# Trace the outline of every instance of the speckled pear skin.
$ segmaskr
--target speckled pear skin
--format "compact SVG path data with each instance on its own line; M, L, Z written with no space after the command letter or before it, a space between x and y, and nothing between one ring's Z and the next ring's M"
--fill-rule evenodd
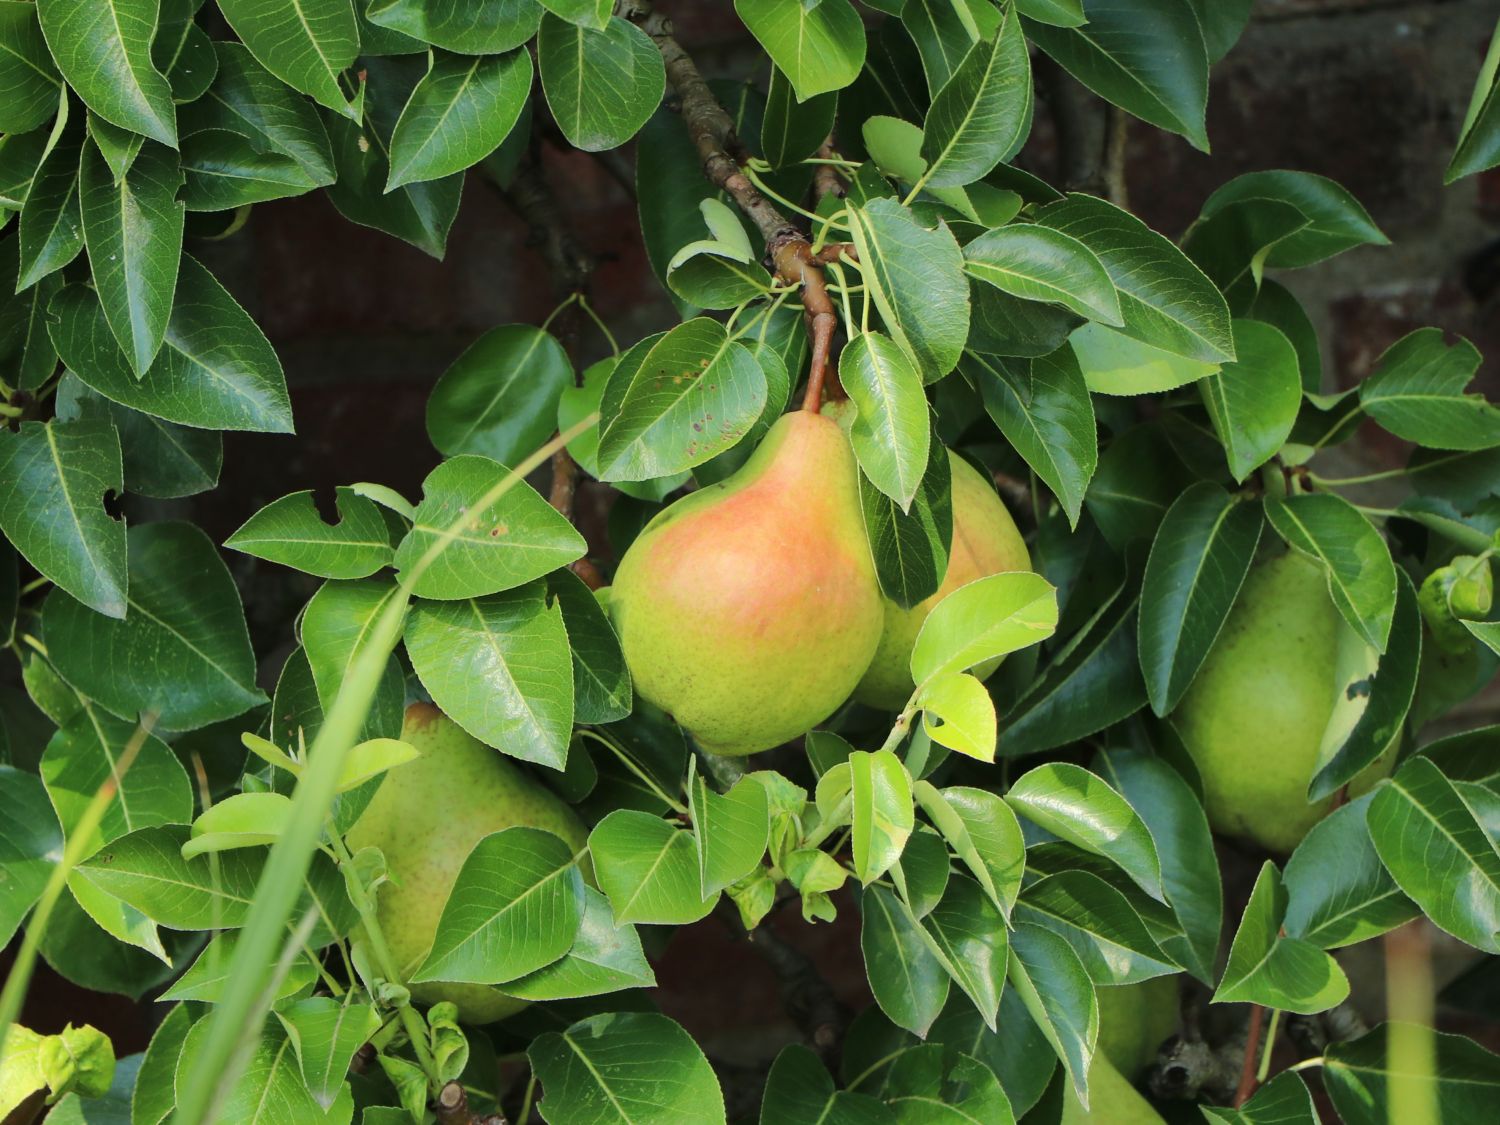
M949 451L954 528L948 568L941 586L933 595L907 610L889 599L884 600L884 628L876 655L854 693L857 701L882 709L898 710L906 704L915 686L910 675L910 655L921 626L937 603L958 587L995 573L1030 569L1029 552L1015 522L993 488L967 461ZM999 666L999 659L976 667L974 674L984 680Z
M351 852L370 845L383 851L391 879L377 890L378 920L394 960L404 973L416 969L428 955L444 904L467 855L481 838L517 825L552 832L578 851L586 845L587 829L563 801L521 771L496 750L477 741L432 704L416 703L407 708L402 735L422 756L388 772L366 809L345 837ZM486 986L424 983L411 986L413 998L423 1003L455 1001L464 1023L489 1023L517 1012L527 1004Z
M1288 854L1334 805L1334 796L1309 805L1305 795L1318 760L1321 741L1337 700L1336 666L1341 630L1347 628L1331 599L1324 570L1312 560L1291 551L1253 566L1225 625L1171 719L1201 774L1208 817L1215 831L1254 842L1275 853ZM1389 750L1349 784L1350 793L1357 796L1389 771L1394 756Z
M1070 1081L1064 1084L1063 1105L1059 1125L1164 1125L1164 1119L1150 1103L1104 1055L1096 1054L1088 1072L1089 1105L1086 1110L1078 1100Z
M1158 1056L1161 1045L1178 1031L1180 1006L1177 976L1162 976L1131 984L1097 987L1096 992L1099 1008L1099 1031L1096 1049L1129 1081L1135 1081L1150 1063Z
M672 714L706 752L739 757L774 747L811 729L846 700L875 653L883 621L881 597L863 526L854 455L845 434L833 420L807 411L781 416L740 471L671 505L650 522L622 558L611 592L610 609L638 695Z

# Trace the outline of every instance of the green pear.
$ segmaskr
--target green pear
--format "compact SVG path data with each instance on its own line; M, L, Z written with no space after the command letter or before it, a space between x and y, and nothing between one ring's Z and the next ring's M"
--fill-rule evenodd
M904 707L914 689L910 668L911 653L922 624L939 601L961 586L996 573L1030 569L1029 553L1015 522L991 485L967 462L950 451L953 533L947 571L936 593L907 610L889 599L884 601L884 626L877 653L853 695L860 702L890 711ZM987 678L1001 662L997 660L976 667L973 673L981 679Z
M741 470L676 502L648 523L621 560L611 591L610 609L638 695L672 714L704 750L722 755L745 755L770 748L805 733L844 702L872 660L882 629L881 597L863 526L854 455L845 433L831 419L806 411L781 416Z
M1127 1080L1134 1081L1156 1057L1162 1043L1178 1032L1179 1018L1178 977L1164 976L1132 984L1098 987L1096 991L1099 1007L1099 1031L1097 1049Z
M407 709L401 738L419 751L419 758L388 771L371 801L345 838L350 850L376 846L384 855L390 880L377 890L377 919L396 966L405 975L415 970L429 953L443 907L466 857L481 838L514 826L534 827L560 836L577 852L585 847L587 830L568 805L497 752L474 738L431 704L415 703ZM462 1021L475 1024L491 1022L519 1011L526 1003L484 985L428 983L410 986L414 998L423 1003L456 1002Z
M1197 766L1210 822L1219 833L1252 841L1275 853L1289 853L1333 806L1334 796L1309 804L1306 795L1345 682L1340 673L1341 661L1355 637L1331 600L1324 568L1306 557L1291 551L1254 565L1213 646L1171 719ZM1349 785L1352 795L1365 791L1389 771L1393 756L1390 748Z
M1079 1101L1070 1081L1065 1084L1060 1125L1163 1125L1164 1119L1104 1054L1096 1053L1088 1074L1089 1107L1085 1108Z

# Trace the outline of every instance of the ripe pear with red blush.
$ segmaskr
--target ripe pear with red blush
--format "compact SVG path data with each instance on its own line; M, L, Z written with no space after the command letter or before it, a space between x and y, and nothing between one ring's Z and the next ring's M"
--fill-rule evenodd
M672 714L706 752L739 757L767 749L805 733L841 706L860 679L876 651L884 621L881 596L862 521L856 463L847 436L833 420L807 410L781 416L743 467L728 478L677 501L649 523L622 558L611 590L610 609L638 695Z

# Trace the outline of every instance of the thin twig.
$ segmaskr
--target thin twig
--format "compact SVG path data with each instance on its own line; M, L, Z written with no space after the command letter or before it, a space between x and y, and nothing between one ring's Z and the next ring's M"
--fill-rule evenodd
M1259 1060L1259 1048L1265 1016L1265 1007L1256 1003L1251 1009L1248 1033L1240 1082L1232 1105L1238 1109L1251 1097L1257 1086L1256 1078Z

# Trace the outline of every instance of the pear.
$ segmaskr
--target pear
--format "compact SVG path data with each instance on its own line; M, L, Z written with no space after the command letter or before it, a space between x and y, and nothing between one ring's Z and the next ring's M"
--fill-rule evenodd
M672 714L705 751L737 757L773 747L810 730L845 701L873 658L882 628L881 597L863 526L853 450L836 421L804 410L780 417L744 466L722 482L705 487L668 507L648 524L622 558L611 590L610 609L638 695Z
M1340 693L1339 656L1354 636L1330 598L1325 572L1319 564L1293 551L1254 565L1215 643L1171 719L1199 770L1209 822L1219 833L1252 841L1275 853L1288 854L1334 805L1333 795L1310 804L1306 796ZM1388 772L1394 756L1390 748L1350 784L1350 794L1362 793Z
M883 709L896 711L905 705L915 687L910 674L910 656L921 626L937 603L958 587L995 573L1030 569L1029 552L1013 519L993 488L972 466L950 450L953 533L947 571L937 592L908 610L889 600L884 600L884 627L877 653L854 693L857 701ZM980 680L988 677L1000 663L998 659L973 669Z
M407 707L401 738L419 751L421 757L388 771L371 801L345 837L351 851L374 846L384 853L390 880L377 888L377 920L397 968L405 975L417 969L429 953L443 907L466 857L481 838L514 826L534 827L560 836L577 852L584 848L588 831L567 804L521 771L496 750L479 742L431 704L417 703ZM523 1008L525 1003L484 985L425 983L411 986L413 998L424 1003L455 1001L462 1021L477 1024L501 1019Z
M1131 984L1098 987L1096 991L1099 1007L1099 1034L1096 1048L1128 1081L1134 1081L1157 1056L1163 1043L1179 1031L1178 977L1163 976Z
M1163 1125L1164 1119L1103 1053L1096 1053L1088 1074L1089 1107L1085 1108L1079 1101L1070 1081L1065 1084L1060 1125Z

